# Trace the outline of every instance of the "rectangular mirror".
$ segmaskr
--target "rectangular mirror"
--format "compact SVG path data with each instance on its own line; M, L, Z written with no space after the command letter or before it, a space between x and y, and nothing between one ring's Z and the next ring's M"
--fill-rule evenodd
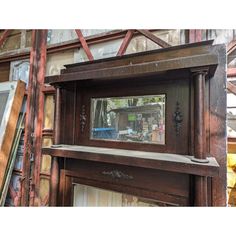
M165 104L166 98L164 94L159 95L152 95L121 97L97 98L91 98L91 122L90 137L91 139L108 140L127 142L149 143L156 144L165 144Z

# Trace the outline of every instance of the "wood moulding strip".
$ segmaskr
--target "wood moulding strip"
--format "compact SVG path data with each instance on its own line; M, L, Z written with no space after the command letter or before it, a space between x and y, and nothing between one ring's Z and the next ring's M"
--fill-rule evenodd
M128 78L141 75L150 75L154 73L162 72L170 70L181 69L185 69L193 67L210 66L217 65L218 61L216 55L206 54L191 57L181 58L182 59L177 58L152 62L127 65L111 68L106 68L102 69L92 70L70 73L66 73L59 76L49 76L45 78L45 82L51 84L59 82L75 81L79 80L98 79L113 79Z

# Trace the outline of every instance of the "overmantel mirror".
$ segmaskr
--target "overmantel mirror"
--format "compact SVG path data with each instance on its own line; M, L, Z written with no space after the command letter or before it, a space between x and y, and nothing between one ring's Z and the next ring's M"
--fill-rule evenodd
M225 85L225 45L212 45L212 41L204 42L133 54L123 56L67 65L60 75L47 77L46 81L56 88L55 140L54 145L43 149L43 153L52 155L52 171L50 204L68 206L148 206L166 205L203 206L221 206L225 204L226 153L225 110L226 94L224 89Z

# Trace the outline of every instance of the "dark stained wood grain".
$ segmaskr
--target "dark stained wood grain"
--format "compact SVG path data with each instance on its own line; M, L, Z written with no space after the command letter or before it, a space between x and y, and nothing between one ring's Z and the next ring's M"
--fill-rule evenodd
M133 168L128 166L124 166L100 163L95 163L87 161L74 161L69 161L67 171L61 171L64 179L64 193L61 195L65 205L72 205L71 193L73 192L73 184L77 183L120 192L164 202L179 205L187 205L189 202L189 176L184 174L180 174L162 171L155 171L147 169ZM103 174L104 171L108 171L116 169L133 177L129 180L123 179L115 179ZM170 184L163 184L167 182Z
M77 107L85 106L87 121L85 127L85 132L81 133L78 125L75 133L75 145L84 145L128 149L148 151L165 152L171 153L188 154L188 140L184 138L188 135L189 107L189 103L188 98L189 94L188 87L189 82L188 81L189 72L180 73L176 77L176 71L173 72L165 74L151 78L146 77L142 79L135 79L135 86L128 84L126 80L113 81L112 83L105 82L101 84L100 83L92 84L90 81L90 86L85 85L84 88L81 84L77 93L81 95L77 97ZM149 144L140 145L139 143L115 142L107 140L98 140L90 138L90 111L91 103L90 105L91 98L95 98L121 96L127 96L128 93L131 96L145 95L164 94L166 95L166 107L165 122L166 136L165 145ZM181 111L185 122L182 123L180 133L176 137L175 130L175 125L173 121L173 115L176 109L176 102L179 102ZM68 133L64 132L65 140L64 138L65 143L69 144L68 142L71 138ZM76 124L80 124L80 118L79 113L75 116ZM66 98L67 100L71 94L67 93ZM64 114L69 113L65 109ZM181 144L178 140L182 140ZM145 91L143 88L145 85Z
M58 147L43 148L43 153L48 154L53 156L70 158L77 159L87 160L99 162L113 163L147 168L164 170L182 173L192 174L206 176L217 176L219 166L216 161L213 157L208 157L209 163L198 163L191 161L191 156L172 154L161 153L147 152L126 150L118 149L106 148L90 147L86 146L64 145L58 145Z
M156 61L147 63L146 62L137 64L133 64L117 67L109 68L105 68L93 70L85 71L63 74L59 77L55 76L51 77L46 77L48 78L47 83L54 84L52 83L75 81L85 80L100 79L115 79L126 78L126 79L135 77L133 75L135 74L136 78L144 75L148 76L162 72L171 70L192 68L193 67L208 66L212 66L217 65L218 61L217 56L208 54L191 57L186 57Z
M213 40L209 41L205 41L200 43L195 43L187 45L174 46L167 49L161 49L142 52L131 54L127 54L122 56L118 59L117 57L113 57L95 60L92 62L86 61L88 62L74 63L76 64L65 65L66 69L62 70L62 74L82 71L93 70L101 68L107 68L127 65L131 64L137 64L147 62L163 60L176 58L181 57L188 57L194 55L208 54L212 47Z
M212 41L199 43L140 53L76 64L67 65L60 76L47 78L47 82L61 87L60 138L60 144L70 145L43 149L44 153L50 154L60 160L59 168L61 172L61 178L59 190L59 200L57 204L68 206L72 204L73 186L74 182L100 187L105 189L123 192L162 201L165 197L170 202L181 205L209 206L220 206L225 205L226 173L226 159L225 112L223 108L225 104L225 49L220 45L211 45ZM165 145L90 139L91 98L151 95L166 94L165 135ZM117 168L128 176L137 176L137 182L110 179L102 174L99 168L111 167L107 172ZM176 104L178 104L182 117L179 132L176 133L174 116L176 109ZM197 69L209 71L206 76L200 75L193 79L192 72ZM193 158L198 159L208 158L209 163L199 163L193 162ZM170 178L176 175L176 180L183 178L175 188ZM151 181L152 174L161 179L149 184L145 181ZM80 117L82 113L86 116L86 121L82 128Z

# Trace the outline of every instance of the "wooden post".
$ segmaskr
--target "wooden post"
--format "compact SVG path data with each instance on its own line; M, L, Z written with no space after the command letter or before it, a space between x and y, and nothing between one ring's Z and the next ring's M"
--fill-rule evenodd
M30 55L30 66L29 77L27 93L26 116L25 122L24 143L24 148L22 173L21 192L21 206L28 206L29 204L29 200L30 170L31 158L33 154L33 137L34 123L35 101L36 80L35 76L36 60L35 61L36 51L36 30L32 30L32 45Z
M195 162L205 163L209 162L206 156L206 139L205 116L205 77L207 73L207 69L199 69L195 70L192 70L193 74L194 84L194 158L191 160ZM199 176L195 176L195 193L194 206L208 206L207 199L207 177Z
M52 206L57 206L58 195L59 185L59 161L57 157L53 156L52 159L51 173L50 192L50 198L49 205ZM60 144L60 123L61 103L61 94L60 87L56 87L56 102L55 121L54 144Z
M24 150L23 163L22 174L23 176L21 193L22 191L21 204L23 206L29 206L29 196L30 194L30 205L34 205L35 189L35 184L39 185L39 176L41 157L42 134L43 116L43 95L41 91L41 87L44 82L44 78L46 62L47 30L32 30L32 46L30 54L30 67L28 89L27 99L25 131L24 140ZM34 162L35 164L33 169L32 177L30 173L31 165ZM33 178L30 184L30 177ZM29 194L29 189L31 189L31 193Z
M35 205L35 197L40 198L39 197L40 181L40 175L42 155L42 134L44 115L44 94L42 90L44 84L44 80L46 68L47 43L47 30L37 30L37 36L39 41L37 50L39 55L37 63L37 72L36 76L37 82L36 94L35 107L35 123L34 138L35 136L34 143L34 167L32 175L32 181L33 189L34 193L32 193L33 197L32 202L30 205Z

